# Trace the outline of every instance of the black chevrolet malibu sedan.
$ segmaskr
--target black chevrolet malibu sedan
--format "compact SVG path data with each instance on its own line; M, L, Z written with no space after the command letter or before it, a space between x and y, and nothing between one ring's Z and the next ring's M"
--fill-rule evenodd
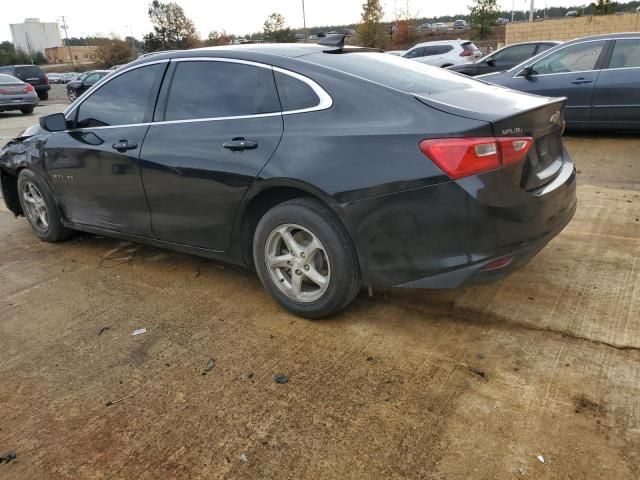
M499 279L523 265L568 224L576 209L575 168L562 143L564 100L516 92L414 62L368 50L348 47L330 36L323 45L248 45L163 53L138 60L100 81L63 113L47 116L4 147L0 159L3 194L7 207L17 215L24 214L40 239L57 243L77 229L145 243L253 267L267 291L287 310L311 319L330 315L348 305L363 286L450 288Z

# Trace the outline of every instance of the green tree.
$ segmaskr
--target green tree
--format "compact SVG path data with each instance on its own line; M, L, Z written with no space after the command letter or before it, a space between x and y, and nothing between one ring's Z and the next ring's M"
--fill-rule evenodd
M280 13L272 13L264 23L263 35L263 39L265 42L278 43L295 42L295 36L291 30L285 26L285 19Z
M98 61L103 64L104 68L109 68L115 65L120 65L130 62L133 58L133 50L130 42L125 41L116 36L100 40L98 47L96 56Z
M42 65L48 63L47 59L44 54L40 51L37 51L33 56L33 63L37 65Z
M474 0L474 4L469 7L469 12L470 22L475 25L478 25L480 29L480 36L484 39L490 33L492 25L493 25L499 16L500 12L497 4L497 0Z
M361 16L362 22L358 30L358 35L361 43L366 47L378 47L382 46L382 41L380 29L380 25L383 15L383 11L379 0L366 0L362 7L363 8Z
M174 2L163 3L158 0L154 0L150 5L148 12L154 30L144 36L145 48L146 51L154 51L172 49L185 49L199 46L200 43L194 23L185 14L184 9Z

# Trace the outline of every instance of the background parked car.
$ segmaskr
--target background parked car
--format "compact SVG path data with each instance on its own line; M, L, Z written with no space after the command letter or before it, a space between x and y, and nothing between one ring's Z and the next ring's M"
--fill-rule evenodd
M466 21L462 19L457 19L459 20L455 20L453 24L453 29L456 30L464 30L468 28L468 25Z
M570 127L629 129L640 129L640 32L602 35L582 38L558 45L504 72L484 75L478 78L514 89L550 97L568 97L565 120Z
M408 51L404 50L393 50L391 51L386 51L385 53L396 56L403 56Z
M62 83L64 82L63 75L59 73L48 73L47 75L50 84L57 84Z
M47 75L36 65L13 65L0 67L0 73L4 73L15 77L32 85L36 92L40 100L48 100L48 91L51 89Z
M87 90L101 79L113 71L108 70L95 70L86 72L75 80L71 81L67 84L67 93L69 100L73 102Z
M39 99L33 86L13 76L5 74L0 74L0 111L20 110L24 114L29 114L33 113L34 107L38 104Z
M482 54L475 44L468 40L445 40L439 41L420 43L411 48L403 57L430 65L442 67L446 67L454 65L471 63L482 56Z
M472 76L507 70L538 54L550 48L560 44L560 42L554 41L547 41L543 42L531 42L515 44L510 45L496 51L470 64L464 64L448 67L450 70Z

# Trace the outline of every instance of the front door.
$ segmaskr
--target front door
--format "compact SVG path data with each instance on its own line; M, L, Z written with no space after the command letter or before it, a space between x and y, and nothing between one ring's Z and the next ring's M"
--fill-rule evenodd
M593 91L600 72L599 68L599 61L602 56L606 41L600 40L574 44L558 50L535 62L529 75L519 74L513 78L509 86L515 89L549 97L567 97L565 113L565 118L568 123L577 123L588 122L591 117L591 107Z
M173 63L167 75L172 78L171 84L163 87L158 109L164 110L157 117L159 121L152 124L145 139L141 156L143 181L149 205L154 233L161 240L220 251L227 250L234 218L243 195L275 151L283 132L283 120L271 67L230 61L181 59Z
M63 212L65 218L75 223L126 233L147 236L151 235L149 214L140 175L139 156L152 114L159 86L166 62L138 68L114 77L85 99L68 117L75 127L67 131L52 133L45 144L45 168Z

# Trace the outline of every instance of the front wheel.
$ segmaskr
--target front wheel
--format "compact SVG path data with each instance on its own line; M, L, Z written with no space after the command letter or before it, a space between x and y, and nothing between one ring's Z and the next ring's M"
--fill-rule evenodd
M347 306L356 296L361 286L359 269L356 253L350 238L335 214L320 202L309 198L298 198L280 204L268 211L258 223L253 242L253 257L258 275L264 287L279 304L292 313L307 318L322 318L335 313Z
M78 97L77 91L75 89L71 88L69 88L68 91L68 97L71 102L74 102Z
M30 170L25 169L21 171L18 177L18 186L19 198L22 210L35 233L42 240L53 243L64 240L70 236L72 231L64 227L62 223L60 214L55 201L46 184L38 178L36 174Z

